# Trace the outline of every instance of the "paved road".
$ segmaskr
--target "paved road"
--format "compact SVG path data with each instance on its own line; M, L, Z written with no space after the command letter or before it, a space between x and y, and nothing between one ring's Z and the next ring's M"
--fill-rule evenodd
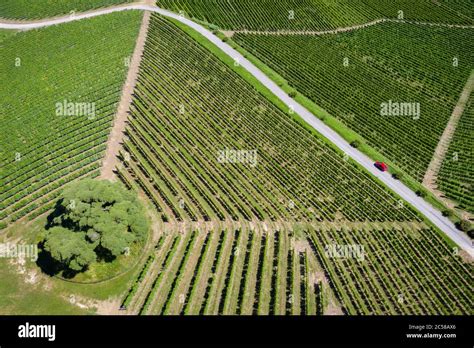
M291 98L276 84L255 66L238 52L202 26L175 13L154 6L134 4L95 10L90 12L35 22L14 23L10 22L0 23L0 28L9 29L25 30L49 26L126 10L145 10L155 12L167 17L176 19L200 33L225 53L234 59L280 99L297 113L311 126L343 151L405 200L416 208L460 247L474 258L474 248L470 239L467 235L455 228L454 224L447 219L435 208L418 196L401 182L392 178L389 173L382 173L375 168L371 159L356 149L351 147L345 140L305 108Z

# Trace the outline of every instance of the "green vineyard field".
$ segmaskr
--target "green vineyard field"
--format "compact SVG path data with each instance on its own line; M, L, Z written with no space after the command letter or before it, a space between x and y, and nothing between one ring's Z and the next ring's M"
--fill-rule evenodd
M447 7L451 10L456 12L457 13L469 18L472 19L474 18L474 8L472 5L472 1L466 1L446 0L445 0L438 1L443 5Z
M247 228L239 229L169 231L162 234L159 243L152 253L152 263L145 265L147 271L142 281L135 287L134 295L128 302L126 309L129 313L146 315L151 314L284 314L316 314L319 307L323 305L323 301L318 301L315 292L318 285L323 295L330 291L328 283L321 278L317 282L313 273L318 270L316 260L309 247L296 249L292 246L293 238L287 231L266 231ZM287 262L290 257L293 261Z
M474 65L473 29L436 28L403 23L382 23L371 27L347 33L319 36L297 35L260 35L237 33L232 39L261 60L287 80L289 84L367 140L368 144L416 179L421 182L434 151ZM393 114L382 114L382 105L392 103L414 103L419 105L419 113Z
M268 314L292 315L321 314L471 314L474 300L470 288L474 270L445 239L419 219L415 212L402 204L340 154L268 101L231 69L172 23L154 14L151 20L122 153L122 163L117 169L119 176L126 185L144 192L161 216L158 240L121 301L129 314L153 315L168 314L241 314L245 315ZM223 163L216 159L220 149L257 149L259 163ZM362 258L341 257L328 253L329 246L357 246Z
M0 29L0 42L1 42L10 36L11 36L15 34L15 31L12 30Z
M158 6L177 12L181 12L191 17L214 24L223 29L232 30L326 30L369 22L381 18L399 18L399 11L403 11L403 19L461 24L474 24L472 13L472 5L469 0L464 0L457 3L446 1L436 4L430 0L277 0L261 0L257 1L249 0L156 0Z
M0 314L79 314L153 316L163 315L396 316L424 315L469 316L474 315L474 266L469 243L473 231L465 212L474 213L473 170L474 114L473 95L460 115L469 92L467 80L474 70L474 10L471 0L156 0L156 6L180 13L203 26L144 6L141 10L99 11L87 19L43 20L38 30L23 21L57 16L137 1L131 0L0 0L1 27L10 28L12 19L24 30L0 30L0 128L0 246L18 253L1 255ZM371 160L387 162L389 170L381 173ZM31 259L20 254L20 247L31 247ZM75 186L83 178L101 179ZM320 33L366 23L371 25ZM457 204L454 210L450 203L438 191Z
M343 313L352 315L397 314L472 314L473 297L469 290L474 272L472 265L464 263L438 235L429 228L391 224L379 227L339 228L317 227L303 224L294 226L292 230L276 230L263 223L255 226L221 229L195 230L190 227L179 231L170 230L161 234L160 240L143 266L133 286L133 296L127 296L126 309L129 314L155 315L160 314L178 314L306 315ZM363 252L353 257L338 257L330 252L332 245L362 246Z
M152 200L164 221L205 220L273 220L282 219L300 221L332 221L337 220L360 221L409 221L418 219L414 212L365 173L297 122L291 115L283 112L268 101L231 69L172 24L155 15L151 22L130 115L123 163L127 167L119 172L125 182L137 181ZM231 163L219 160L221 151L255 151L255 163Z
M131 2L133 0L2 0L0 3L0 18L23 19L37 19L72 13L70 11L80 12L118 4Z
M127 69L127 58L132 54L142 14L137 12L115 14L38 30L18 33L8 37L1 42L2 58L0 65L0 73L3 79L0 94L0 120L3 133L1 140L1 205L0 220L3 226L28 214L35 216L48 210L64 184L79 177L96 176L104 153L109 132L120 96ZM66 105L63 111L57 104ZM86 114L86 108L80 106L91 106Z
M361 2L365 5L379 12L384 18L398 18L399 11L403 11L403 19L410 20L456 24L474 24L473 8L471 0L443 0L439 1L423 0L411 1L413 0L356 0L351 3L356 3Z
M458 202L460 208L474 214L474 173L473 169L474 157L473 147L474 141L474 97L471 95L465 110L460 119L444 161L441 166L437 181L438 188L446 194L446 196Z

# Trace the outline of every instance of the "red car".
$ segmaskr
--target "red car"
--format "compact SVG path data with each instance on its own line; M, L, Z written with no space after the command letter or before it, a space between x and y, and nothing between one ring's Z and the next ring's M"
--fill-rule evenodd
M382 162L376 161L378 162L375 162L374 166L378 169L383 172L386 172L388 170L388 166L383 162Z

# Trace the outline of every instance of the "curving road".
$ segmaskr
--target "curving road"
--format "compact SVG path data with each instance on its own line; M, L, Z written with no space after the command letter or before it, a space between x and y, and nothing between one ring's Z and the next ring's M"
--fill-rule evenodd
M338 147L406 201L416 208L460 247L474 258L474 248L470 239L466 234L458 230L450 220L442 216L441 212L436 209L399 181L394 179L387 173L382 173L373 166L373 161L367 156L351 146L340 136L305 108L290 97L276 84L242 55L211 32L202 26L175 13L150 5L134 4L96 10L89 12L32 22L0 22L0 28L7 29L26 30L45 27L87 18L95 17L115 12L130 10L143 10L158 13L166 17L175 19L199 32L226 54L236 61L257 79L317 131Z

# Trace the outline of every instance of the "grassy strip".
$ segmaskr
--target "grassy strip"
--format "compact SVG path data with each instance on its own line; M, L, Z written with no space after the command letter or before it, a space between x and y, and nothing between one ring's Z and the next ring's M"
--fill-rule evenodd
M257 306L257 314L262 315L268 315L270 311L270 307L274 294L272 291L273 270L274 258L275 251L274 248L274 243L275 233L268 233L266 236L266 243L264 255L263 259L262 272L262 277L261 285L259 290Z
M279 238L279 250L274 252L278 252L278 258L277 277L275 293L274 306L274 314L279 315L285 315L286 309L286 303L287 297L286 293L287 281L287 274L288 252L288 233L285 231L281 231Z
M205 309L201 314L212 315L217 314L221 295L221 286L226 275L226 272L230 256L232 252L231 248L232 248L235 236L232 229L225 229L225 235L218 253L216 256L212 270L212 275L209 279L208 288L205 299L206 299L205 305L201 310Z
M178 235L174 237L171 248L168 250L166 256L161 265L159 273L152 284L152 286L145 299L143 306L140 308L139 315L146 314L154 297L157 292L164 274L166 270L173 258L175 254L179 244L181 236Z
M312 282L311 284L311 279L310 275L313 268L312 269L307 250L304 253L304 259L306 271L306 277L305 281L306 285L306 310L307 315L314 315L317 313L317 309L315 293L315 286Z
M219 227L217 227L209 232L213 234L209 248L206 252L206 255L203 261L197 277L196 282L189 300L189 308L185 308L185 314L191 314L195 315L199 314L206 300L208 288L208 284L213 275L213 271L215 260L218 256L218 253L224 238L224 231Z
M242 294L238 295L243 297L242 298L237 314L247 315L251 315L253 311L253 305L255 301L255 293L256 287L258 267L258 263L261 247L262 237L258 231L254 231L254 236L251 247L247 264L247 270Z
M199 259L197 265L194 270L194 275L188 290L183 308L182 309L181 314L187 314L185 315L193 314L190 309L190 305L192 302L196 294L198 286L198 283L201 278L203 272L203 268L205 267L208 256L210 252L211 246L215 243L216 237L212 237L211 234L213 232L207 232L207 239L204 248L201 252L200 258Z
M250 237L248 229L242 229L240 232L240 239L236 248L232 250L235 258L235 262L233 264L231 273L229 279L228 289L224 301L224 309L222 314L235 314L239 295L240 282L242 281L242 274L244 266L245 258L245 253L247 249L247 245Z
M127 308L137 291L139 286L143 280L149 269L154 259L154 255L153 254L148 257L148 258L143 268L130 289L126 297L122 303L122 307L123 307Z
M7 29L0 29L0 42L1 42L14 35L19 31Z
M170 312L170 308L172 299L174 298L178 290L179 284L182 279L185 273L183 272L192 253L190 250L194 250L194 248L199 241L196 241L196 236L199 232L193 231L191 233L191 237L188 241L186 246L184 250L184 256L181 260L175 275L173 279L165 301L162 306L160 310L162 315L165 314L175 314Z

